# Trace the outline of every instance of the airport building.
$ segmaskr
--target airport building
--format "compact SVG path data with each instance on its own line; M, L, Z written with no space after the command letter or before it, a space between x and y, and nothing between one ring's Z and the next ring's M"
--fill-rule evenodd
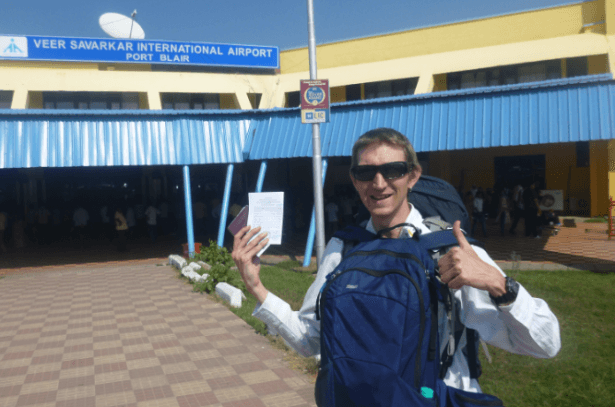
M0 35L0 188L3 200L16 201L26 209L50 198L68 200L84 192L107 197L110 190L152 200L183 198L185 180L189 180L193 196L202 190L218 196L225 214L234 193L240 196L255 190L286 190L292 209L301 201L307 220L312 206L311 155L311 126L301 123L299 81L309 78L308 48L279 51L275 46L249 46L167 41L40 37ZM443 178L463 192L471 187L498 188L533 179L542 179L543 189L563 191L563 214L594 216L607 214L609 197L615 194L615 0L596 0L318 45L318 77L330 80L331 121L321 125L322 149L326 164L325 196L350 186L348 171L352 144L364 131L377 127L392 127L408 135L418 153L425 173Z

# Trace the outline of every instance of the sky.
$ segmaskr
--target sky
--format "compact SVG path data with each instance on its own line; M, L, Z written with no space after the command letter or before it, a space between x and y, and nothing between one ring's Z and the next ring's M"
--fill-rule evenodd
M137 15L136 19L145 32L145 39L270 46L277 46L282 50L308 47L307 14L307 0L227 0L215 2L199 0L78 0L6 0L0 7L0 34L98 38L108 38L98 23L99 16L107 12L113 12L129 15L136 9ZM580 2L568 0L422 0L418 1L386 0L314 0L315 39L317 44L327 43L461 21Z

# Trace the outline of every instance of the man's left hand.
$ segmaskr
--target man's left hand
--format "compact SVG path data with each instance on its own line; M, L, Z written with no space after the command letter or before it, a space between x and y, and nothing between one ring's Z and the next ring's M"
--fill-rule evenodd
M438 265L440 269L440 274L442 282L446 284L452 289L458 289L466 285L479 289L488 291L493 297L498 297L506 293L505 282L505 278L496 268L485 262L481 259L467 240L460 227L460 221L456 221L453 226L453 232L460 246L453 248L439 260Z

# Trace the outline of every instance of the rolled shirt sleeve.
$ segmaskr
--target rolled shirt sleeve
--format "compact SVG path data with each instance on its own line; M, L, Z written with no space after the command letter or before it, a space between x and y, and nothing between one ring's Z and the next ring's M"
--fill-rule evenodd
M461 297L462 308L460 317L462 322L469 328L476 330L484 341L492 345L516 354L527 355L539 358L552 358L560 351L561 343L559 325L557 318L544 300L532 297L524 287L520 285L518 295L515 301L507 306L498 307L492 303L487 291L481 290L466 286L459 290L456 295ZM474 247L480 258L495 267L504 275L503 271L494 262L483 249Z

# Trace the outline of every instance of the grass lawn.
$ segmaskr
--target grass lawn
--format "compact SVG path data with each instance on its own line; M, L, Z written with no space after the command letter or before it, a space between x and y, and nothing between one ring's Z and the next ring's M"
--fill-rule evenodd
M506 406L528 407L549 406L615 406L615 274L600 274L582 271L511 271L507 273L515 278L535 297L544 299L558 318L560 325L562 344L561 352L553 359L536 359L531 357L514 355L489 346L493 362L487 362L481 349L483 372L480 381L483 391L496 395L504 401ZM293 310L299 310L304 295L314 278L311 272L299 272L300 264L296 262L287 262L272 266L262 266L261 278L265 286L277 295L289 302ZM267 333L265 325L251 316L256 302L251 295L241 308L231 310L263 334ZM313 358L303 358L288 351L287 359L295 369L308 373L314 380L315 366ZM282 341L273 341L274 345L282 345Z
M543 360L525 356L514 355L489 346L494 363L488 364L481 349L483 374L480 380L483 391L497 395L509 406L615 406L615 274L598 274L590 272L574 271L549 272L543 271L518 271L508 273L525 287L535 297L544 299L558 318L560 325L562 348L554 359Z

